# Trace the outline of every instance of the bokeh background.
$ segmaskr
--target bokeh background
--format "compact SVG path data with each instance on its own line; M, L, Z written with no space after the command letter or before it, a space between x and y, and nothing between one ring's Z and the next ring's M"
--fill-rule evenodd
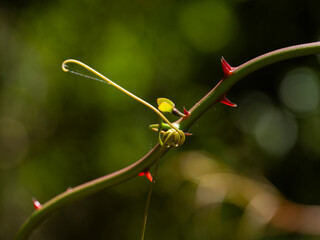
M156 122L157 118L153 112L108 85L63 72L60 63L69 58L81 60L155 106L157 97L166 97L174 101L178 108L190 108L222 78L220 59L223 55L231 65L237 66L265 52L292 45L317 41L320 34L320 2L315 0L294 1L290 0L223 0L175 1L161 0L105 1L101 0L7 1L1 0L0 5L0 239L12 239L18 229L33 211L32 197L36 197L42 203L71 187L115 171L136 161L150 150L158 140L156 134L148 129L148 125ZM239 107L231 108L218 103L190 129L193 134L182 147L167 154L161 163L151 203L145 239L320 239L317 233L293 232L269 223L273 211L270 204L271 193L298 204L320 205L320 160L319 57L314 55L290 60L270 66L243 79L227 95ZM148 181L141 176L130 181L73 203L61 209L40 226L30 239L139 239L148 185Z

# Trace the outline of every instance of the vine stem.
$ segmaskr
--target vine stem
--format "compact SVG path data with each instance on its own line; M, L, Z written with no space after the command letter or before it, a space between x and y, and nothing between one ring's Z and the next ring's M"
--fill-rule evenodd
M67 59L69 60L65 60L62 64L62 70L66 72L70 72L88 77L88 76L82 74L68 69L68 64L75 64L82 67L83 68L94 74L104 81L113 86L122 92L126 94L132 98L143 104L152 110L164 120L169 126L177 131L179 130L173 125L171 123L161 112L152 105L135 95L130 92L117 84L94 69L83 63L77 60L71 59Z
M141 172L150 167L169 150L169 148L164 151L162 151L159 143L152 150L139 160L125 168L107 175L88 182L66 191L58 195L47 202L39 209L34 211L32 214L21 227L17 234L15 239L18 240L27 239L34 230L52 213L65 205L106 188L114 186L137 176ZM224 94L238 81L251 73L271 64L288 59L319 53L320 51L320 42L314 42L280 49L260 56L249 61L235 68L231 74L224 78L206 95L190 109L191 115L187 118L181 118L176 122L180 124L180 130L186 131L213 105L218 102L220 97Z
M220 97L224 95L234 84L246 76L262 68L281 61L293 58L315 54L320 53L320 42L314 42L310 43L292 46L276 50L259 56L237 67L233 67L233 73L225 77L208 93L188 111L192 114L189 118L184 119L180 118L177 123L181 123L180 127L183 131L187 131L208 109L218 101Z

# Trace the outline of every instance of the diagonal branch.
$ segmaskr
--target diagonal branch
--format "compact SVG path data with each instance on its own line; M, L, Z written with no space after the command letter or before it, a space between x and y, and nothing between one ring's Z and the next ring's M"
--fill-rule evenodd
M158 158L163 156L168 150L162 151L158 143L154 148L141 159L129 166L120 170L102 177L83 184L60 194L47 202L39 209L34 211L32 214L21 227L16 236L16 240L27 239L34 230L52 213L65 205L106 188L111 187L128 180L138 175L139 173L152 166ZM320 42L303 44L277 50L260 56L233 69L232 73L225 75L223 79L206 95L190 109L191 115L187 118L182 118L177 121L180 125L181 130L186 131L212 106L238 81L251 73L264 67L283 60L318 53L320 52Z

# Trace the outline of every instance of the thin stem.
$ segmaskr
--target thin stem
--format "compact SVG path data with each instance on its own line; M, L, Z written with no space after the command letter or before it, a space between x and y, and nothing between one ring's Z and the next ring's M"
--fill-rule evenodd
M158 140L161 146L163 146L163 144L161 136L162 124L163 122L161 118L159 118L158 131Z
M128 180L138 175L138 173L153 165L156 161L164 155L170 148L160 151L161 147L158 143L148 154L133 164L125 168L113 173L81 185L63 193L43 204L41 209L35 210L22 226L16 236L16 240L27 239L30 234L53 212L65 205L101 190L118 184ZM216 103L221 96L225 93L239 80L253 72L266 66L286 59L319 53L320 51L320 42L312 43L299 45L281 49L265 54L237 67L233 73L228 78L223 81L220 81L217 86L212 89L209 93L198 102L191 109L192 114L187 118L181 118L176 122L181 123L180 127L183 131L187 131L212 105Z
M151 201L151 198L154 184L153 182L149 184L148 196L147 197L145 208L143 222L141 238L139 239L144 240L145 233L146 227L147 222L148 214L149 205Z
M160 158L158 158L155 164L155 166L153 174L153 181L150 183L146 203L144 215L143 222L142 230L142 234L140 239L143 240L144 240L145 233L147 221L148 215L148 211L151 200L152 193L154 186L157 173L158 167L160 160ZM163 146L160 148L163 149Z
M77 60L71 59L67 59L69 60L65 60L62 64L62 67L63 71L68 72L73 72L75 71L70 71L67 66L70 63L76 64L84 68L97 76L101 79L105 81L119 90L123 92L146 106L151 109L157 114L171 127L177 131L179 130L159 111L159 110L152 105L135 95L130 92L112 81L108 78L103 75L94 69L83 63Z

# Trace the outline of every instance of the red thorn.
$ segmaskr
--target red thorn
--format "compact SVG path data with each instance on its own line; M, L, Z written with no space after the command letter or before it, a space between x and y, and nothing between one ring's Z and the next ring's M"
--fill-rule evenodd
M37 199L33 198L33 200L32 198L33 204L36 210L37 210L41 209L42 205L40 203Z
M234 68L222 57L221 59L222 69L224 73L224 76L227 77L231 75L234 70Z
M152 182L153 180L153 178L150 172L148 172L150 171L146 172L146 174L145 174L149 181Z
M229 106L233 107L237 107L237 104L236 104L232 102L228 99L227 100L226 96L222 96L224 97L220 98L220 102Z
M146 172L141 172L137 175L140 176L146 176L149 181L152 182L153 180L153 178L150 172L148 171L144 171Z
M187 115L183 118L186 118L190 116L191 112L189 112L189 111L184 108L186 107L183 108L184 114Z
M193 134L194 133L189 133L185 132L185 136L192 136Z

